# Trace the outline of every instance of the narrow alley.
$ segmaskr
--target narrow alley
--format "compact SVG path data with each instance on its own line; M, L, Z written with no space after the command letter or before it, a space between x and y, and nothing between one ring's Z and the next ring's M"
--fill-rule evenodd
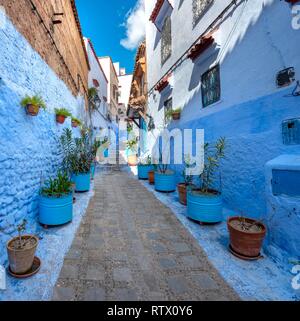
M62 270L54 291L53 300L90 300L94 301L113 300L120 301L147 300L239 300L238 296L234 292L223 280L208 260L206 256L195 240L176 218L169 209L158 200L138 181L129 176L126 172L118 171L100 173L95 179L95 195L76 235L71 248L65 259Z

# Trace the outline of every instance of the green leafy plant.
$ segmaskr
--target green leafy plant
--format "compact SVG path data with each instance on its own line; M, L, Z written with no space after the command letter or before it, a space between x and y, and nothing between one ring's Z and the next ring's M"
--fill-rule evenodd
M98 92L96 88L94 87L92 87L88 89L88 98L91 99L95 98L98 94Z
M168 121L172 119L174 113L181 113L182 109L183 108L178 108L174 109L168 109L165 113L165 120Z
M150 165L152 164L152 159L151 155L149 155L145 157L139 159L139 165L147 165L145 166Z
M58 198L71 193L72 191L72 184L67 173L65 172L63 173L61 172L60 171L55 179L50 178L46 183L44 187L41 190L41 194L48 197L53 197Z
M219 168L221 159L225 158L225 154L226 142L225 138L221 137L212 147L210 143L205 143L204 148L205 160L203 173L200 175L201 181L201 185L200 189L201 193L207 194L216 193L213 189L213 184L215 180L215 171Z
M26 107L28 105L33 105L37 107L39 107L45 110L46 109L46 105L43 99L40 95L36 95L32 96L26 95L21 101L20 103L22 107Z
M80 127L82 124L81 120L80 120L77 118L73 116L72 116L71 120L73 121L71 122L76 122Z
M94 158L95 160L97 153L97 152L101 145L101 141L96 139L95 139L93 143L92 144L91 149L92 149L91 151Z
M55 108L55 114L57 115L66 117L70 117L71 115L70 111L65 108Z
M179 108L174 109L173 108L172 113L181 113L182 109L180 106Z
M88 132L85 131L81 133L81 137L73 139L72 135L72 131L69 129L65 129L61 137L61 147L63 155L63 167L67 172L70 176L72 173L77 174L85 174L90 172L91 165L94 160L93 144L92 143Z
M126 144L127 148L131 151L133 152L137 152L137 147L138 143L137 142L137 138L133 138L133 139L127 141Z
M193 182L193 176L188 174L187 175L187 170L193 166L193 164L191 162L190 156L188 155L186 155L184 159L184 164L183 162L184 168L182 172L182 176L184 180L185 185L191 185Z

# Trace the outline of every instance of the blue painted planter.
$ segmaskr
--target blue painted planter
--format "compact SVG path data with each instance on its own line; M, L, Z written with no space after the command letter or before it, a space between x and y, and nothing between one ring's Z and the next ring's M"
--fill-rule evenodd
M153 165L138 165L138 178L142 180L148 180L148 172L153 170L154 169Z
M173 171L169 171L169 172L164 174L159 172L155 172L155 189L156 191L165 192L174 192L176 189L176 176L174 172Z
M207 195L201 194L193 191L187 192L187 216L192 219L204 223L218 223L223 220L222 205L222 195Z
M107 149L105 150L104 150L103 154L106 159L109 155L109 150Z
M40 194L39 201L39 222L44 225L55 226L62 225L71 222L73 217L73 197L72 193L60 198L51 197L47 197Z
M94 162L91 166L91 179L93 180L95 176L95 173L96 165Z
M72 177L72 181L76 184L75 191L78 192L86 192L90 190L90 188L91 174L89 173L85 174L77 174L79 175L73 174Z

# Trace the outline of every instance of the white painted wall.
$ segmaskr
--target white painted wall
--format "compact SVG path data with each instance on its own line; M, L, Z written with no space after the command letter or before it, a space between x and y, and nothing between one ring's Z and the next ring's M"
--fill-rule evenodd
M183 61L173 74L173 90L170 94L173 99L173 107L184 107L181 122L185 122L217 112L221 109L228 108L237 104L280 91L276 86L275 79L277 72L287 67L294 66L299 80L300 68L299 50L300 36L300 31L293 30L291 24L292 17L290 4L273 0L248 0L241 3L239 7L225 15L223 22L214 34L219 50L209 50L199 58L195 65L190 59ZM197 25L193 28L192 0L174 1L174 8L171 15L172 25L172 55L162 67L160 55L161 45L160 34L149 18L157 0L146 0L145 4L146 16L146 34L149 90L161 78L178 58L184 53L231 1L227 0L215 0L213 4ZM203 109L201 105L201 75L218 61L221 65L221 101L213 106ZM159 110L164 100L163 95L168 96L166 91L161 95L157 92L149 97L149 110L158 125L162 125L163 109ZM291 90L295 84L291 86Z
M129 100L131 86L133 75L131 74L127 74L125 75L121 75L118 77L119 81L119 91L120 89L119 103L124 104L126 109L127 109L128 104Z
M99 82L100 86L97 88L99 96L101 100L101 104L99 108L99 112L93 112L92 117L92 122L93 126L99 128L99 127L104 128L108 126L106 118L108 108L108 104L103 97L108 97L108 81L100 64L97 57L93 51L90 43L88 39L84 38L86 48L90 65L90 69L88 77L88 84L89 88L94 87L93 79L95 79Z

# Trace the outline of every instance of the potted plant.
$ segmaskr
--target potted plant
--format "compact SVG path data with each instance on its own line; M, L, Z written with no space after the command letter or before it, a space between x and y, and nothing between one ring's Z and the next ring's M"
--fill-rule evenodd
M180 118L182 109L181 108L177 108L177 109L172 110L172 119L175 120L179 120Z
M71 122L73 128L77 128L77 127L82 125L82 122L77 118L73 116L72 115Z
M225 138L220 138L214 146L211 146L208 142L204 146L205 160L203 173L199 176L201 181L200 188L196 189L196 188L190 190L187 194L187 216L192 219L204 223L216 223L221 222L223 218L222 211L222 199L221 192L216 190L214 187L215 173L219 167L221 159L225 157Z
M72 115L71 114L68 109L62 108L57 108L55 109L56 119L57 123L62 124L66 121L64 120Z
M187 189L192 185L193 177L192 175L187 174L187 170L191 165L189 156L187 156L184 161L184 168L182 174L182 176L184 180L184 182L177 184L178 193L179 197L179 202L183 205L187 205Z
M32 268L35 256L35 254L39 241L37 237L33 235L28 235L22 234L26 229L27 220L23 220L21 224L17 226L18 236L10 240L7 244L7 250L9 263L9 267L11 272L17 275L24 275Z
M148 178L148 173L154 169L153 165L151 163L151 157L149 154L146 159L141 159L141 160L138 165L138 178L142 180L147 180Z
M154 174L154 178L155 190L161 192L174 192L176 189L176 176L174 171L168 170L168 165L166 164L160 164L162 163L158 164L157 169Z
M65 224L72 221L73 213L73 194L72 183L68 177L67 173L61 173L60 171L55 179L50 178L40 192L39 203L39 222L46 226L56 226Z
M93 180L95 175L96 165L96 158L97 152L101 145L101 141L100 141L96 139L95 139L91 147L91 151L93 159L93 161L91 165L91 179Z
M137 160L137 146L138 148L137 138L133 138L133 139L127 141L126 146L127 144L127 155L128 165L131 166L136 166L138 161Z
M73 139L71 129L65 129L61 138L61 143L63 155L63 160L64 168L69 175L71 175L71 180L75 183L76 187L76 192L86 192L90 190L91 166L94 160L94 156L93 156L90 137L88 132L82 132L81 137Z
M45 110L46 109L46 105L41 96L37 95L31 96L26 95L21 101L21 106L25 108L27 114L33 116L37 116L41 107L43 109Z
M261 248L267 231L266 226L260 221L245 217L230 217L227 222L227 225L230 236L230 244L231 250L239 256L239 257L247 259L256 258L260 257Z

